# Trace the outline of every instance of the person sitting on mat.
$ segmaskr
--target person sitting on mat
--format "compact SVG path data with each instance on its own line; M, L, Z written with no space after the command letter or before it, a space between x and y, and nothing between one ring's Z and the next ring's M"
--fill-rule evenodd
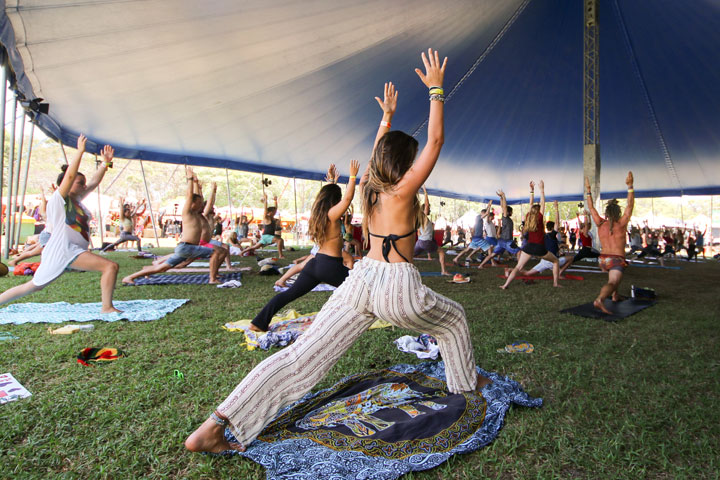
M134 235L134 230L137 223L137 218L145 212L145 199L144 199L134 207L130 204L126 204L124 198L120 198L120 206L121 204L120 214L121 230L119 239L114 243L108 245L101 250L106 251L111 248L115 249L119 245L126 242L137 242L137 249L139 253L141 250L141 240L138 236ZM142 207L141 211L138 210Z
M601 270L608 273L608 283L602 287L598 296L593 303L594 307L608 314L612 313L603 304L605 299L611 296L614 302L619 300L618 289L623 276L623 272L627 265L625 258L626 235L627 227L633 211L634 202L633 173L629 171L625 181L628 188L627 203L625 210L621 216L621 209L616 199L612 199L607 202L605 212L605 219L600 216L594 206L591 191L590 182L586 176L585 183L587 202L593 220L597 226L601 245L601 253L599 259L599 263Z
M532 206L526 216L523 227L523 234L527 234L527 242L523 245L518 262L514 269L508 274L506 282L499 288L503 289L507 289L509 285L532 257L539 257L552 263L553 277L553 287L559 287L559 262L556 256L546 248L543 218L543 213L545 209L545 200L544 183L541 179L539 183L541 194L541 204L534 204L534 182L530 181L530 203Z
M370 250L323 307L307 331L292 344L264 360L253 369L217 409L185 442L186 449L198 452L221 452L228 449L244 450L283 407L301 398L316 385L378 317L398 326L430 334L436 338L445 366L448 390L453 393L479 391L491 381L476 373L473 349L463 307L456 302L437 294L422 284L418 269L411 263L420 205L416 194L435 167L443 142L443 79L446 61L441 64L437 53L430 50L429 58L423 53L427 74L416 71L430 91L430 111L426 146L415 162L418 143L413 137L399 131L388 132L397 103L397 94L392 83L386 83L384 99L376 98L384 113L376 137L371 160L360 184L363 189L363 230L370 235ZM239 443L230 445L224 438L225 428L230 428Z
M437 252L441 268L441 275L446 276L451 275L446 271L445 260L445 253L443 249L439 248L434 238L434 223L429 219L430 209L430 204L428 195L425 187L423 184L424 202L421 224L418 230L418 237L415 244L413 256L418 257L424 253L431 254Z
M283 253L284 241L280 236L276 235L276 225L278 222L274 215L277 213L277 196L274 197L275 205L269 207L268 204L267 194L263 194L264 212L262 226L263 224L262 236L258 242L243 250L240 255L243 255L247 252L254 251L259 248L277 243L278 253L278 258L284 258Z
M483 268L488 261L493 261L492 265L497 266L496 258L500 258L505 251L509 252L512 256L516 256L521 250L512 246L514 222L511 217L512 213L512 207L508 206L504 192L498 189L497 193L501 200L501 210L502 214L501 221L501 233L496 245L493 250L481 263L478 268Z
M47 222L46 222L43 230L38 234L35 243L28 247L8 261L8 266L13 267L18 264L27 259L41 254L45 246L48 242L51 236L51 230ZM41 202L38 208L38 217L42 220L46 221L47 217L47 201L43 191L41 188ZM51 196L56 188L54 184L51 184L48 192ZM28 242L26 242L27 247Z
M313 258L298 266L301 270L297 279L288 290L278 294L270 300L251 322L250 329L257 332L267 331L273 316L284 306L309 292L322 282L338 287L347 277L349 269L343 265L341 228L341 218L352 202L359 165L354 159L350 166L350 177L344 197L339 186L334 183L325 184L318 194L312 207L308 230L311 237L319 247Z
M77 153L68 165L63 165L62 172L57 179L58 187L47 203L47 223L51 228L52 234L42 253L41 263L34 276L29 282L9 289L0 294L0 305L6 303L42 289L63 274L69 266L78 270L102 272L100 281L102 302L101 313L120 312L113 306L113 294L119 269L118 264L88 251L90 240L89 222L91 217L90 211L80 202L98 186L112 162L114 151L108 144L100 151L104 161L97 169L90 181L86 185L86 177L78 170L86 145L86 136L80 135L77 141Z
M181 241L177 246L173 254L165 258L162 262L146 266L139 271L123 278L122 283L132 285L136 278L142 277L166 271L179 265L184 262L197 258L210 258L209 284L219 284L218 273L222 260L221 256L211 248L199 245L202 233L203 223L206 223L203 213L204 204L202 195L195 193L196 178L191 168L187 167L186 171L187 183L186 197L182 212L182 232Z

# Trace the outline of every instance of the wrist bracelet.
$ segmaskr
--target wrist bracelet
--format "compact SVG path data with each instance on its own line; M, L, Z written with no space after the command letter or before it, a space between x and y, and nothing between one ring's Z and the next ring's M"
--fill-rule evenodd
M429 98L430 101L439 101L444 103L445 99L445 96L441 94L431 94Z
M391 127L391 123L387 121L381 121L380 124L381 127L385 127L389 128Z
M435 94L444 95L444 89L441 87L431 87L429 90L429 94L431 95Z
M349 177L349 180L355 180L357 177L354 175L353 175Z
M634 193L634 189L633 188L629 188L628 191L628 193Z

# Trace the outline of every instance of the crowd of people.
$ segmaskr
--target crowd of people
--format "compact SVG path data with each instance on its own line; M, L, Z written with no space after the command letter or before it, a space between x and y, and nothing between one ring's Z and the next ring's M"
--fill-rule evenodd
M596 309L608 313L605 299L620 300L618 291L627 262L626 244L637 258L675 256L684 248L689 261L705 251L704 232L697 229L659 229L629 225L634 205L634 178L631 171L626 177L627 197L624 211L615 199L608 201L602 214L595 209L589 182L585 179L587 212L576 214L577 228L562 219L557 200L548 212L544 181L530 182L530 208L517 228L503 190L496 191L501 203L497 215L491 200L477 216L473 228L467 232L458 225L454 236L450 224L437 236L425 184L437 163L444 142L444 78L447 60L431 49L421 54L424 70L414 70L428 90L429 112L426 143L421 150L416 138L390 127L397 110L398 91L393 83L385 83L383 97L375 97L382 113L369 161L358 182L360 161L349 162L349 180L343 193L335 166L330 164L325 183L313 203L308 230L316 246L276 282L283 287L291 276L298 275L291 287L272 298L254 317L250 330L266 332L274 313L323 282L337 287L310 327L295 343L259 363L185 442L191 451L220 452L230 449L243 450L282 408L305 395L377 318L436 337L445 365L448 391L456 393L480 390L491 381L476 373L471 339L463 306L424 285L412 259L438 256L441 275L448 275L446 259L455 248L454 267L469 266L479 253L479 268L505 267L504 290L519 276L532 276L550 270L554 287L559 287L566 269L583 259L595 259L608 277L593 302ZM42 289L70 268L101 272L102 313L117 312L112 302L119 264L89 250L91 214L81 202L101 181L115 154L109 145L102 150L103 163L88 181L79 170L87 139L78 137L76 156L63 168L53 192L41 211L47 221L45 231L26 254L43 255L33 280L0 293L0 305ZM185 169L185 196L177 245L172 253L121 279L124 284L133 284L138 278L180 268L197 259L209 259L209 284L219 283L219 269L224 264L231 268L230 255L249 255L269 246L277 250L277 258L284 258L285 244L275 196L272 205L264 195L263 212L256 235L250 230L256 219L242 214L233 219L223 218L214 210L217 184L204 185L190 167ZM142 249L139 233L144 226L144 200L134 205L120 198L120 237L102 248L100 254L129 242ZM356 237L351 206L357 188L362 206L362 239ZM223 434L228 426L239 443L229 444ZM529 269L525 268L534 257L540 261ZM592 236L594 224L598 238ZM422 190L424 202L417 197Z

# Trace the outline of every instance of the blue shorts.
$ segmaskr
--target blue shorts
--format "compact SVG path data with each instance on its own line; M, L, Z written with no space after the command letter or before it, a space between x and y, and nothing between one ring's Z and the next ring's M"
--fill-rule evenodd
M187 260L193 258L208 258L212 255L214 250L211 248L182 242L178 244L173 253L165 262L171 266L174 267Z
M38 243L43 246L47 244L51 237L51 232L50 232L46 229L44 229L38 236Z
M473 238L469 246L469 248L474 249L482 249L483 251L487 251L493 246L486 239L477 237L473 237Z
M506 240L498 239L497 242L496 248L494 249L494 253L499 256L506 251L513 255L515 255L521 250L512 246L512 240Z
M275 235L267 234L262 234L261 238L259 243L263 245L268 245L272 244L275 240Z
M224 246L222 242L212 239L208 242L208 243L215 246L219 247L223 247Z

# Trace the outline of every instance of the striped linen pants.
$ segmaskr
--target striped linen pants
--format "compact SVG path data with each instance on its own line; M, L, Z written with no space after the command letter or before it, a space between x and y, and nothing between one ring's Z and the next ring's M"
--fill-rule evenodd
M348 277L333 294L317 315L310 328L291 345L265 359L250 372L218 408L218 412L229 419L231 430L239 442L247 447L283 407L300 399L318 383L343 354L378 317L399 327L433 335L436 339L445 364L448 388L452 394L475 390L477 380L473 351L464 311L460 304L436 293L422 284L418 270L411 263L388 263L364 257L350 272Z

